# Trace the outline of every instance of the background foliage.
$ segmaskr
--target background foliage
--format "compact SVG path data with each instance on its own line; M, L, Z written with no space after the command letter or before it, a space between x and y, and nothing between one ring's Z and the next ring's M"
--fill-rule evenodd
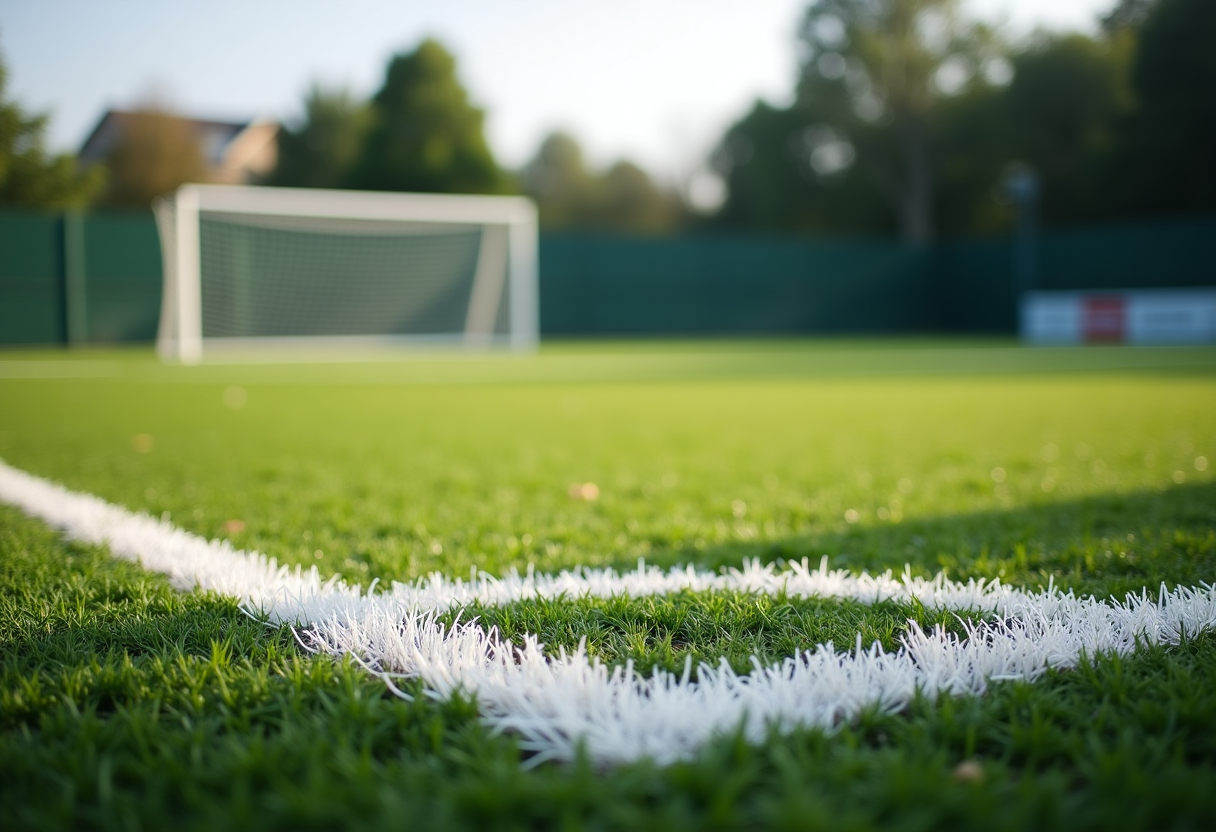
M805 232L901 233L906 240L924 240L935 234L993 233L1009 227L1012 212L993 197L1006 167L1015 161L1030 165L1041 177L1043 222L1055 225L1134 216L1152 216L1216 211L1216 116L1211 91L1216 83L1216 8L1207 0L1123 0L1105 18L1098 34L1036 32L1022 43L1008 43L995 31L961 19L956 3L894 0L818 0L809 7L800 32L804 62L794 104L784 108L761 102L727 131L713 163L729 185L729 196L716 221L732 227Z
M276 185L446 192L526 193L539 204L542 226L554 229L599 229L632 233L664 233L699 227L790 233L897 235L919 245L941 236L1004 233L1012 222L1012 210L998 198L1006 172L1015 164L1032 167L1042 181L1041 216L1047 226L1216 212L1216 7L1208 0L1118 0L1093 34L1037 32L1019 40L966 16L957 0L812 0L796 33L802 53L790 105L758 101L725 132L707 163L725 182L725 201L718 210L691 209L680 195L681 183L657 178L626 159L591 171L574 136L557 131L544 139L533 158L518 171L502 170L484 136L484 117L459 80L456 58L440 43L430 39L390 59L381 88L366 102L339 88L314 85L304 97L301 117L280 132L279 163L267 181ZM41 144L45 116L27 116L17 104L4 100L0 74L0 205L47 208L79 207L100 196L107 205L138 205L200 173L196 150L154 111L147 111L108 161L109 184L103 189L101 172L79 173L70 156L51 156Z
M155 107L146 107L131 113L123 113L122 131L106 160L107 183L100 196L101 205L134 208L148 207L155 197L171 192L183 183L207 181L207 166L196 132L188 121L169 111Z
M426 40L413 51L390 59L383 85L370 102L371 120L359 153L346 179L350 187L373 190L473 193L495 193L503 190L504 182L482 133L483 113L469 103L467 94L456 78L456 59L436 40Z
M6 99L7 70L0 58L0 205L27 208L78 208L88 203L102 186L102 172L98 170L83 174L77 171L74 158L67 155L50 155L44 147L47 115L29 115L17 103Z

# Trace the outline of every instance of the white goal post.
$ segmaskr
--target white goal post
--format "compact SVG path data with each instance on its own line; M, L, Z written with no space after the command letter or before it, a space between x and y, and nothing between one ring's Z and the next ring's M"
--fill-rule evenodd
M164 263L164 290L157 344L162 359L192 364L213 348L233 347L254 352L266 346L326 346L405 342L533 349L539 340L536 207L526 198L187 184L154 204Z

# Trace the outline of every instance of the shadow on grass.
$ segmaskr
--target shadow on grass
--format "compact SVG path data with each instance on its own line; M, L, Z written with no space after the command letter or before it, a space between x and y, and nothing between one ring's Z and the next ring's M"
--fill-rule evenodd
M1102 596L1156 587L1160 583L1188 585L1216 581L1216 483L1202 483L1148 491L1100 495L1008 509L855 526L842 531L762 541L737 541L710 547L696 554L697 565L712 569L737 566L747 557L767 563L808 558L814 566L825 555L833 568L900 571L906 564L924 575L946 570L953 579L1000 578L1005 582L1035 588L1053 578L1056 585ZM666 541L656 540L646 562L665 567L690 561L690 551L664 548ZM633 563L620 563L619 568L633 568Z

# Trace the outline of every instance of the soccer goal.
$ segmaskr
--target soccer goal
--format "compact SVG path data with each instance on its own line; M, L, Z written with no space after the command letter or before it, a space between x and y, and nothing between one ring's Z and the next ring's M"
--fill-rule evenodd
M190 184L154 204L164 263L164 289L157 348L163 360L193 363L213 349L234 348L255 353L264 346L372 345L392 341L533 349L538 339L537 240L535 207L527 198L348 191Z

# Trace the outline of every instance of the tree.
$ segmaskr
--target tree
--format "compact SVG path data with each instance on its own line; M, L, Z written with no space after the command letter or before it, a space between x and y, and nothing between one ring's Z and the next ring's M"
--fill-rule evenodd
M1158 0L1117 0L1111 11L1099 18L1102 27L1108 34L1128 29L1138 29L1144 22L1156 4Z
M520 175L520 181L525 193L537 203L539 224L547 228L561 228L578 227L587 223L593 211L595 184L594 177L586 168L581 148L575 138L565 132L556 132L545 138L533 159L526 165Z
M303 120L295 127L283 127L278 134L278 156L275 169L267 180L269 185L326 188L340 188L349 178L367 131L370 115L368 106L356 101L347 90L328 90L315 84L305 96Z
M926 243L933 237L934 173L932 138L940 99L966 91L969 84L985 82L1000 58L999 44L989 29L960 20L957 0L815 0L804 15L799 34L804 53L797 103L818 121L820 141L808 144L808 155L847 157L858 166L895 212L902 237L912 243Z
M559 131L546 138L534 158L525 167L520 176L524 191L537 202L540 225L548 229L565 228L594 229L638 233L664 233L674 231L684 220L683 208L675 195L661 188L637 165L628 161L618 161L602 174L593 173L586 168L581 150L575 138Z
M122 119L119 135L106 160L108 174L106 186L101 198L103 204L119 207L148 207L155 197L171 192L186 182L206 182L207 168L197 133L189 121L155 105L150 105L132 112L120 114Z
M971 97L1007 81L1008 69L999 40L990 29L960 19L956 0L814 0L801 21L802 66L793 106L782 110L762 103L732 127L715 154L715 166L727 181L729 197L719 216L720 222L766 228L824 232L887 233L896 229L907 242L925 244L935 235L941 158L936 148L946 106L961 97Z
M102 185L103 174L101 170L79 171L74 157L67 155L49 155L44 146L44 134L48 118L44 115L28 115L15 103L5 98L7 74L4 64L0 60L0 205L45 209L81 208L90 201Z
M645 171L631 161L621 160L613 164L602 176L597 211L600 227L634 233L666 233L675 230L683 221L683 208L676 195L657 186Z
M720 222L776 230L885 232L895 219L906 240L924 241L932 230L956 235L1007 231L1013 212L993 198L1007 168L1017 161L1036 170L1041 184L1040 211L1045 224L1055 225L1141 215L1216 211L1216 5L1210 0L1121 0L1103 19L1100 35L1037 33L1015 51L1005 51L995 33L953 19L953 2L930 0L815 0L802 23L803 69L794 105L786 110L759 104L727 132L717 153L717 166L729 185L729 197L719 216Z
M1009 166L1015 161L1025 163L1038 170L1033 162L1028 162L1018 149L1013 133L1017 126L1009 111L1009 98L1004 87L977 86L947 102L940 108L933 133L935 181L934 203L936 228L940 235L1005 233L1010 229L1015 213L999 189Z
M384 83L371 102L372 122L348 182L351 187L373 190L470 193L496 193L505 190L506 183L483 137L483 112L472 106L457 77L455 59L440 43L429 39L421 43L414 52L395 56L388 65Z
M1216 210L1216 81L1216 4L1209 0L1157 0L1142 14L1130 83L1138 105L1122 124L1124 133L1119 151L1108 173L1117 192L1117 200L1123 212L1131 214L1153 214L1187 212L1208 212Z
M861 176L853 163L853 145L809 114L806 107L778 108L761 101L729 129L712 156L711 165L726 181L728 198L713 221L717 224L756 230L813 233L894 233L895 226L882 198Z
M1037 170L1041 183L1041 207L1044 223L1056 224L1100 217L1111 212L1106 199L1109 160L1117 142L1119 123L1134 106L1127 80L1132 43L1128 38L1091 38L1083 34L1043 37L1013 58L1015 77L1005 92L1009 135L1013 141L1012 156L1026 161Z
M934 135L940 227L954 233L992 232L1007 229L1013 214L993 200L993 188L1014 161L1030 165L1041 182L1041 217L1046 224L1077 222L1109 215L1112 209L1108 189L1110 159L1118 140L1118 126L1133 104L1127 81L1132 42L1122 35L1094 38L1082 34L1038 34L1010 59L1012 78L1006 86L976 86L965 93L940 103Z

